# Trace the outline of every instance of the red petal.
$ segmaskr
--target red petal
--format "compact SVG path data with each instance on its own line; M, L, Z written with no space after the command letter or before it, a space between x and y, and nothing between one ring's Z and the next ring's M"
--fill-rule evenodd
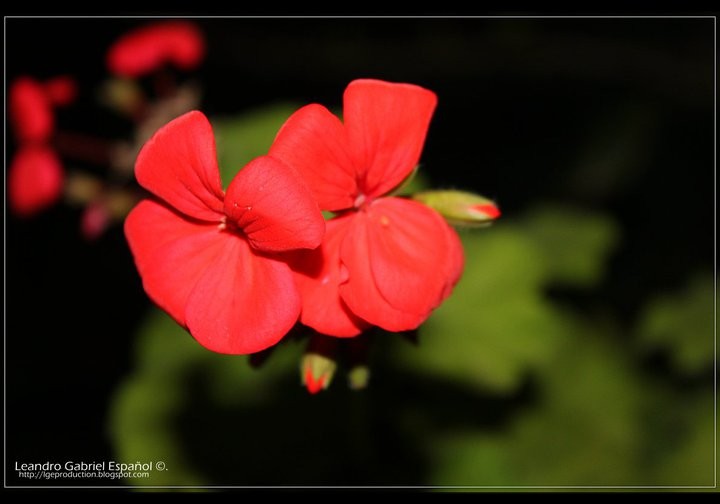
M263 156L252 161L235 176L228 189L225 201L225 212L243 231L251 245L256 249L264 251L284 251L301 248L315 248L320 245L325 231L325 223L319 209L308 188L297 174L279 161L267 156Z
M324 376L322 376L316 381L312 373L311 367L308 367L305 373L305 384L306 388L310 394L314 395L321 391L324 387Z
M31 146L20 149L15 155L9 168L8 181L8 192L9 204L12 211L21 216L28 217L34 215L52 205L58 200L62 193L64 180L64 171L58 158L52 149L42 146Z
M205 56L205 44L203 35L196 25L188 22L172 22L165 25L168 56L171 61L180 68L184 70L190 70L198 66Z
M215 142L211 126L205 115L198 111L191 111L175 119L158 130L144 145L138 156L135 167L135 172L138 183L165 201L171 206L188 216L207 221L218 221L222 218L223 206L223 194L216 155Z
M464 255L462 243L456 231L450 225L445 225L446 235L445 242L447 246L448 254L448 261L443 265L444 269L444 277L446 280L442 295L438 301L438 306L451 294L454 287L460 279L464 268Z
M361 79L350 83L344 92L344 120L355 165L362 170L362 190L366 196L377 197L387 193L401 183L410 173L418 163L430 121L437 102L437 97L433 92L415 85L391 83L377 80Z
M355 169L348 153L348 143L345 130L340 120L321 105L312 104L302 108L293 114L282 126L268 154L298 171L310 188L321 209L334 211L352 207L358 192Z
M296 273L295 278L303 303L300 321L322 334L339 337L357 336L370 325L352 314L339 294L340 282L344 280L339 257L341 245L350 227L354 214L334 218L326 223L327 229L322 245L314 251L302 251L292 254L290 265Z
M117 40L108 51L106 59L108 67L113 74L131 78L139 77L156 69L169 62L173 63L183 69L188 70L193 68L199 64L204 56L205 46L202 34L194 24L183 21L173 21L153 24L139 28L126 34Z
M14 81L9 90L9 116L15 135L20 142L44 142L48 140L54 129L54 118L50 103L41 83L29 77L21 77Z
M146 292L153 301L166 311L181 325L185 325L185 311L190 293L204 274L209 264L213 263L222 252L229 235L220 231L218 224L198 223L189 220L160 203L150 200L144 200L133 209L125 220L124 229Z
M340 285L339 291L343 301L354 314L366 320L372 325L376 325L390 331L400 331L413 329L420 325L425 318L425 314L416 314L404 312L396 309L389 304L380 293L374 280L368 256L369 245L368 238L366 216L357 216L356 222L352 227L341 248L341 254L342 262L347 270L347 282Z
M417 202L395 198L382 198L371 204L366 212L359 212L354 224L343 244L340 258L349 270L349 281L340 287L340 293L350 309L357 315L371 323L392 331L413 329L421 324L449 291L448 285L455 281L462 266L457 264L458 259L457 242L452 239L446 223L437 213Z
M188 328L191 333L202 345L216 352L238 354L255 352L271 346L285 335L296 321L300 310L300 300L289 267L284 263L255 255L245 240L238 235L221 230L219 225L193 222L157 202L146 200L138 204L125 220L125 232L147 294L180 324Z
M484 217L488 219L496 219L501 216L501 212L497 206L493 204L480 204L468 207L471 212L479 212Z
M231 236L217 259L208 265L204 275L195 287L188 301L186 313L187 326L194 337L205 347L216 352L231 354L246 354L261 351L275 344L287 334L296 322L300 313L301 301L289 267L283 262L257 255L243 238Z
M370 245L370 260L374 278L380 292L391 305L400 310L416 313L426 312L438 305L446 284L457 276L457 241L452 239L453 231L437 212L416 201L394 198L382 198L374 202L367 210Z
M46 95L52 104L59 106L65 106L71 103L75 98L77 94L77 86L74 80L68 76L59 76L45 82L43 86Z

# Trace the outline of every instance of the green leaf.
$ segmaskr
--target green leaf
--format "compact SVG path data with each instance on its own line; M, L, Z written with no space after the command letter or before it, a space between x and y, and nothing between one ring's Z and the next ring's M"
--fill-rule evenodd
M612 336L618 334L618 328L595 320L577 318L574 324L573 337L562 340L550 363L534 374L534 399L498 429L489 430L485 428L450 430L428 427L425 434L433 462L429 480L436 485L620 486L625 485L713 485L714 451L714 409L712 387L704 386L674 390L661 382L648 380L629 351ZM469 402L465 407L471 410L477 407Z
M639 462L642 426L638 413L642 392L641 385L628 357L619 346L611 343L607 335L613 331L596 327L592 321L579 321L572 339L567 340L550 366L544 368L539 392L540 404L518 420L512 431L512 458L526 485L624 485L649 483L642 480Z
M517 387L525 374L548 363L559 341L571 336L568 319L558 308L547 300L543 290L549 282L559 281L573 285L587 286L597 281L603 272L606 259L617 238L616 226L608 218L571 208L544 207L531 210L522 220L502 219L490 230L466 231L461 235L466 257L463 276L452 295L421 328L421 343L418 349L399 351L399 359L415 369L474 382L476 385L498 390L511 390Z
M447 433L433 438L431 484L445 486L490 486L507 485L511 486L520 484L520 477L509 450L509 441L507 436L492 432L474 431L462 431Z
M536 373L534 401L526 405L498 429L431 430L428 434L433 462L430 480L435 485L502 485L517 486L620 485L650 483L641 477L640 458L642 425L638 413L642 389L629 360L618 347L605 341L606 334L591 325L590 321L576 320L574 324L574 337L563 339L547 366ZM474 404L466 404L467 409L474 409Z
M461 234L466 258L464 275L451 296L420 329L420 345L415 349L405 348L400 351L397 359L416 370L474 383L478 386L504 390L515 389L527 370L548 361L558 340L568 336L566 323L561 314L544 297L541 290L544 273L542 255L535 243L527 239L519 227L508 222L487 231Z
M713 280L711 272L693 277L680 292L658 296L649 303L642 314L638 328L638 339L641 347L647 350L663 349L667 351L673 365L680 373L689 374L699 373L710 368L714 358L714 340L713 325L714 317L713 294Z
M593 287L602 277L605 270L606 259L619 242L619 230L612 220L602 214L592 213L583 209L553 205L548 205L534 208L523 221L525 234L534 241L539 248L546 266L546 276L554 282L575 287Z
M185 372L191 363L202 361L205 357L203 350L192 337L166 314L158 310L153 310L137 334L136 369L121 385L112 404L109 427L114 441L115 457L119 462L146 461L163 461L166 465L167 471L152 470L149 477L128 480L132 485L164 485L183 484L198 485L207 483L187 464L177 432L171 428L174 416L183 406L185 396L184 387Z
M126 482L135 485L201 485L207 483L187 461L182 443L176 430L172 427L174 417L183 406L184 398L182 387L177 382L146 374L134 375L124 383L116 393L112 406L109 424L115 452L114 459L119 462L128 463L136 461L155 463L162 460L166 465L166 471L151 470L149 478L131 478Z
M199 376L209 387L204 393L212 403L224 408L241 404L246 408L264 404L273 397L279 378L297 367L301 348L291 343L279 345L262 370L251 370L247 357L218 354L205 349L167 315L159 310L153 310L139 332L137 339L137 368L120 387L116 394L111 410L110 427L118 462L151 461L164 461L167 471L151 471L150 477L130 480L133 485L194 485L207 484L202 469L194 466L186 451L176 417L187 407L188 398Z
M288 117L300 107L286 103L279 103L256 109L236 116L222 117L215 117L211 119L215 135L218 152L218 160L224 187L228 185L238 171L254 158L267 154L278 131Z
M699 394L678 398L657 414L666 416L670 408L682 407L674 419L664 436L655 441L659 444L665 444L664 451L651 461L656 484L671 485L683 485L710 486L714 485L715 441L715 428L713 394L712 390L705 390Z

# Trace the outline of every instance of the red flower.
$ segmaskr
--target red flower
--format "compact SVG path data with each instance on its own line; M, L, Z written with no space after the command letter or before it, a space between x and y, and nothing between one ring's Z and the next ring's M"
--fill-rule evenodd
M84 209L80 221L80 232L84 239L88 241L93 241L100 237L110 224L111 216L107 207L102 201L95 201L89 203Z
M72 78L65 76L56 77L42 83L30 77L23 76L14 80L9 90L9 118L16 137L20 143L29 142L42 143L48 141L53 133L55 124L53 110L53 106L63 106L72 102L76 95L76 84Z
M54 125L54 118L51 103L42 84L30 77L20 77L13 82L9 90L9 117L15 134L19 142L46 142L53 133Z
M355 336L372 324L394 332L418 327L450 293L461 274L463 266L462 248L456 233L437 212L417 202L395 197L384 197L401 183L417 165L436 101L435 93L414 85L389 83L375 80L357 80L350 83L344 94L344 124L321 105L313 104L302 108L290 117L280 131L270 151L270 155L296 168L305 178L323 210L338 212L337 216L328 222L325 240L318 251L298 253L293 263L303 300L301 321L321 333L340 337Z
M63 187L64 173L61 163L52 149L45 146L30 145L20 149L15 155L9 168L8 179L8 197L11 210L19 216L28 217L34 215L55 203L61 195Z
M222 190L212 129L206 117L197 110L179 117L160 129L145 145L138 156L135 169L138 182L161 200L143 200L131 212L125 222L125 232L147 294L207 348L221 353L244 354L263 350L280 340L296 322L301 308L301 301L290 268L276 253L293 249L318 247L324 232L324 222L312 195L299 177L281 162L263 156L252 161L236 175L225 194Z
M50 102L56 106L65 106L73 102L77 95L77 86L74 80L68 76L57 76L43 83L44 91Z
M22 217L30 217L55 203L62 193L64 180L64 170L55 152L47 145L54 131L55 123L52 105L65 105L74 99L75 91L75 82L70 77L58 77L42 83L30 77L21 77L14 80L9 90L8 110L10 123L20 146L11 163L8 176L8 194L10 206L13 212Z
M106 57L108 67L112 73L123 77L136 78L155 70L166 64L171 63L184 70L189 70L198 66L205 54L205 44L202 34L194 24L184 21L169 21L144 26L124 35L111 46Z

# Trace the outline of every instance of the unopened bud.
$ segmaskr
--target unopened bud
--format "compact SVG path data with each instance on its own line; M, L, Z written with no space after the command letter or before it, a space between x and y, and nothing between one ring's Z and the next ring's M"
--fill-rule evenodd
M103 200L98 200L86 206L81 216L80 229L82 236L88 241L94 241L102 235L109 225L111 221L111 217Z
M336 361L331 358L315 353L306 353L303 357L301 363L301 375L302 383L307 389L310 394L315 394L327 388L331 382L337 367Z
M412 198L438 211L450 224L469 227L476 227L488 225L502 214L499 209L492 200L470 192L455 190L437 190L433 191L426 191L414 194Z
M357 365L350 370L348 374L348 383L349 387L353 390L361 390L366 388L368 384L370 376L370 371L368 366L364 365Z

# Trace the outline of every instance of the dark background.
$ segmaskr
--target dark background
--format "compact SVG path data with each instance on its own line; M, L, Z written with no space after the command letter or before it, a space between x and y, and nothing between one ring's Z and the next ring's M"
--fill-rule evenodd
M507 217L548 198L610 213L622 227L623 239L602 285L588 294L559 290L550 294L580 309L591 309L600 298L621 316L623 324L633 325L638 308L650 294L677 287L692 271L713 266L714 173L713 154L713 19L198 19L207 38L208 56L198 74L205 87L203 110L209 115L234 113L275 101L316 102L339 108L344 87L353 78L370 77L416 83L435 91L440 99L423 155L423 167L434 186L471 189L496 199ZM6 212L6 420L7 464L6 483L17 483L12 467L15 461L112 460L112 452L106 429L108 406L119 380L131 370L132 333L149 306L119 226L94 243L83 242L76 229L80 210L59 206L35 219L21 221ZM59 74L75 75L82 89L79 104L58 115L60 126L110 137L129 134L129 125L94 106L93 89L106 74L103 63L105 49L123 32L148 21L140 19L6 19L6 84L22 73L44 78ZM604 133L628 126L627 117L641 131L642 145L633 150L632 169L598 178L598 169L578 173L575 161ZM13 153L12 137L6 130L7 161ZM646 363L661 370L663 359Z

